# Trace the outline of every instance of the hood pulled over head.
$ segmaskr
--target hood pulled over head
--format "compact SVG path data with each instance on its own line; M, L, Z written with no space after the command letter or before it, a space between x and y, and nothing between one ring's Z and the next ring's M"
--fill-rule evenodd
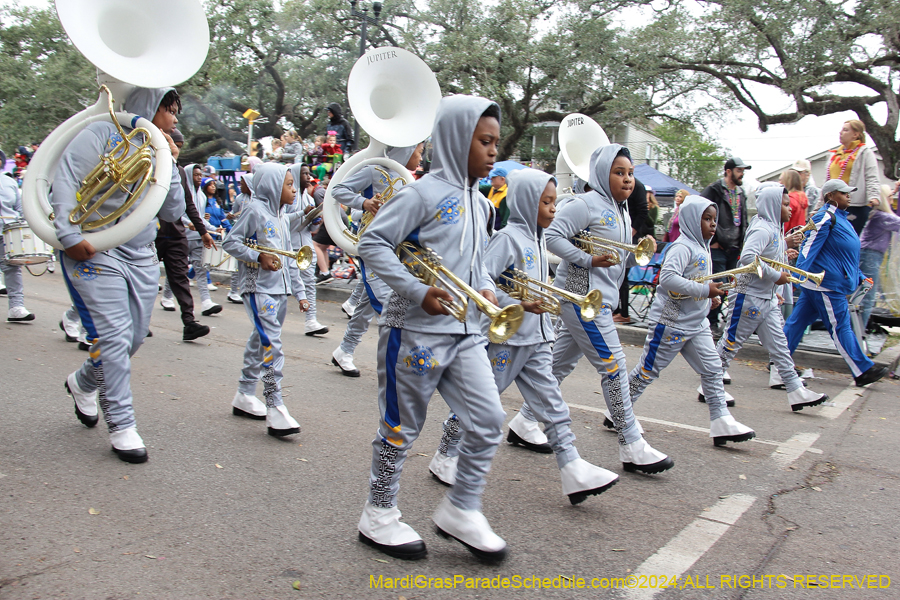
M146 88L136 87L129 95L123 106L125 111L138 115L152 121L157 112L163 97L170 91L175 89L171 87L159 88Z
M252 185L251 190L255 199L264 202L273 214L279 214L281 206L281 194L285 178L288 172L287 166L275 163L264 163L257 168L253 175Z
M405 167L419 144L415 144L411 146L401 147L388 147L387 152L388 158L397 162Z
M468 187L468 159L473 135L480 118L491 105L496 106L499 113L499 106L487 99L468 95L453 95L441 99L436 116L432 135L433 155L431 174L450 183L466 188Z
M549 181L556 181L554 177L542 171L530 168L511 171L508 176L508 190L506 200L510 212L508 223L517 224L526 228L533 237L538 231L537 219L540 203L540 199Z
M342 117L342 108L340 104L336 102L332 102L327 105L326 109L332 112L332 116L330 120L331 123L337 123L341 121Z
M704 248L708 248L710 242L703 238L701 223L703 213L711 206L715 209L715 203L699 195L690 195L685 199L681 205L679 213L679 227L683 236Z
M762 188L757 197L757 204L758 216L762 219L769 222L777 227L781 227L781 207L785 189L781 184Z
M621 155L626 157L631 161L631 155L627 148L621 145L612 143L597 149L592 153L590 160L590 174L588 182L591 188L610 200L614 200L609 185L609 177L613 163L617 157Z

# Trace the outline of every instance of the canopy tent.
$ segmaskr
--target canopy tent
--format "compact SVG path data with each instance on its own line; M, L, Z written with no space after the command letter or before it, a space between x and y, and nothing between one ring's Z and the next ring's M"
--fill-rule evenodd
M680 189L685 189L692 195L699 195L699 193L688 186L666 175L646 164L637 164L634 173L637 179L646 186L652 187L653 191L656 196L674 197L675 193Z

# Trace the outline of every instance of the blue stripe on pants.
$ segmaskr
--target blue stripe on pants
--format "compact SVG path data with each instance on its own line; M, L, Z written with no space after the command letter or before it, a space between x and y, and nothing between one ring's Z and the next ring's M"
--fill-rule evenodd
M745 298L745 294L739 293L736 298L732 312L732 319L727 331L727 340L733 344L736 339L737 330L741 315L743 303Z
M618 377L618 365L611 351L603 338L601 333L596 325L593 321L586 321L582 319L579 309L578 311L574 304L570 304L581 324L598 356L608 364L607 372L610 379L614 379Z
M260 342L263 348L264 353L263 358L263 366L267 368L271 367L273 362L273 358L271 341L266 334L265 329L258 315L259 308L255 293L249 293L250 300L253 307L254 323L260 336Z
M380 315L383 310L383 306L377 298L374 292L367 281L366 272L363 260L358 258L365 290L367 295L369 298L372 308Z
M79 314L86 331L92 343L96 343L99 338L96 328L89 311L81 296L72 284L66 269L62 254L60 250L60 255L59 262L64 278L67 287L74 304ZM97 366L100 366L98 361Z
M386 374L387 383L385 392L386 398L386 406L384 418L385 424L399 432L400 418L397 391L397 383L396 368L401 342L402 329L396 328L391 328L387 348L385 360Z
M651 371L653 367L661 340L661 339L666 327L664 324L660 323L655 327L654 335L648 347L648 353L644 365L644 369L647 371Z

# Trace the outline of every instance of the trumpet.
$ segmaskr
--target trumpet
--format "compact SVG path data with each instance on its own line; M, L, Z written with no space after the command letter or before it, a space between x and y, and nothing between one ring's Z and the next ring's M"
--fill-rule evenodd
M635 254L636 261L639 266L646 266L652 258L655 248L654 241L648 237L642 239L635 245L614 241L590 234L587 230L571 239L575 244L587 253L595 256L612 253L610 261L613 265L622 262L617 250L621 249Z
M806 224L801 227L799 226L789 230L785 237L791 236L798 233L803 234L816 229L816 225L812 218L809 218Z
M255 240L247 239L242 243L249 248L265 254L284 256L292 258L297 262L297 265L300 270L305 270L312 264L313 256L313 250L308 246L303 246L296 252L261 246ZM280 270L282 267L282 261L276 256L274 257L275 266L275 270Z
M478 292L441 264L440 259L431 249L420 247L406 240L398 246L396 252L399 259L419 281L426 285L440 287L455 297L455 301L440 301L452 316L461 322L465 322L468 304L467 298L472 300L481 311L491 319L487 337L491 343L503 343L516 333L522 322L524 311L521 305L516 304L501 308L488 301Z
M810 281L820 286L824 278L825 272L815 273L809 273L798 268L782 262L767 258L759 257L760 259L774 268L789 272L788 280L790 283L801 284ZM812 222L811 218L807 226ZM790 273L796 274L796 277Z
M721 290L734 290L737 284L737 276L744 274L754 274L760 278L764 275L763 266L758 255L752 263L747 265L730 270L692 278L690 280L699 283L705 283L716 279L725 278L729 280L721 286ZM669 297L673 299L687 299L692 297L690 295L669 291ZM703 297L694 297L691 299L699 301L707 299Z
M299 226L299 229L304 229L310 225L314 220L320 216L324 208L324 204L320 204L307 213L304 217Z
M582 319L586 321L593 320L600 311L602 306L602 293L598 290L592 290L585 296L579 295L546 283L530 276L518 269L510 268L500 274L500 280L506 280L507 284L498 280L498 286L512 297L523 302L540 302L539 308L545 311L558 316L561 312L560 302L553 296L556 295L575 304L580 308Z

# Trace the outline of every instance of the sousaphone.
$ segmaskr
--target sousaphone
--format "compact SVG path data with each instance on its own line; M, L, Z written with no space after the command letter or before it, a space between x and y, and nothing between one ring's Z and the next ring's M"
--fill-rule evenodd
M590 159L592 154L596 149L609 144L610 140L603 130L601 126L588 116L578 113L573 113L566 116L559 125L558 136L560 148L556 164L556 175L560 195L570 195L574 186L574 176L588 182L590 175Z
M114 218L115 224L99 231L90 231L90 225L97 227L94 218L82 225L84 238L98 251L108 250L130 240L156 216L168 193L173 162L168 143L161 131L150 122L154 115L136 115L123 112L123 104L134 87L155 88L173 86L190 78L205 62L209 44L209 27L200 0L56 0L57 13L66 32L74 44L98 70L98 84L105 87L96 104L75 115L54 130L42 143L32 159L23 182L23 210L27 221L36 235L55 248L64 249L57 238L53 222L53 211L48 196L59 159L70 142L91 123L110 119L111 109L119 126L147 130L147 160L142 161L153 174L128 173L126 181L146 180L147 191L139 202ZM102 161L98 172L113 172L107 157L99 157ZM85 208L98 216L104 213L93 203L88 208L77 207L83 216ZM105 188L110 175L96 179ZM65 216L75 222L76 214ZM122 159L129 149L123 147ZM156 162L153 168L150 164L150 157Z
M372 164L379 165L397 173L406 185L413 180L413 175L401 164L388 158L386 154L388 146L397 147L409 146L422 142L430 135L441 96L440 87L435 76L427 65L411 52L395 47L380 47L371 49L355 63L348 80L348 99L351 110L360 125L370 136L370 145L364 150L354 155L340 167L331 179L323 204L323 219L328 232L333 241L350 255L358 255L358 239L346 227L341 217L342 208L333 195L334 187L360 169Z

